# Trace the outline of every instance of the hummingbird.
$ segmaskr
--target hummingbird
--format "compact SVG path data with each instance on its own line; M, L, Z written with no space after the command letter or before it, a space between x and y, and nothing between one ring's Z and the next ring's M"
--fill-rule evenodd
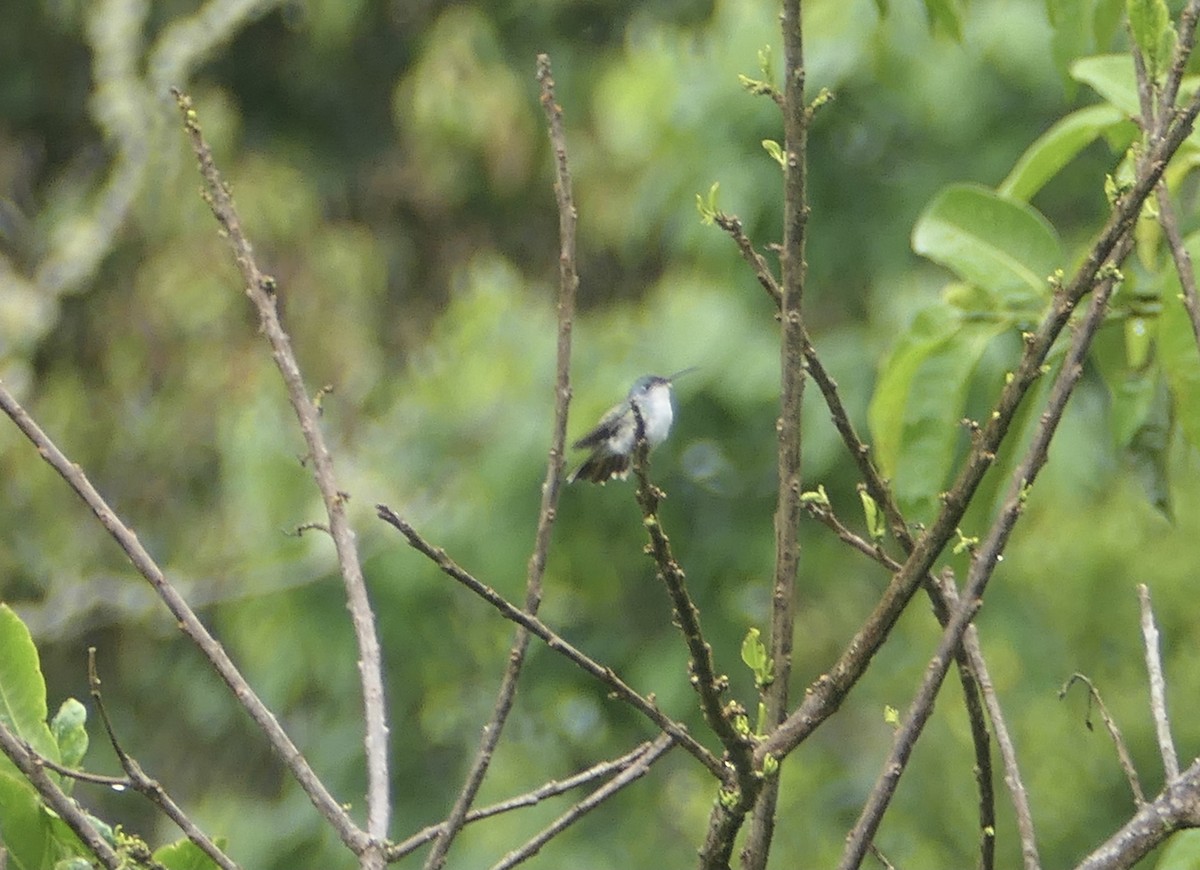
M632 456L638 440L637 421L634 411L635 405L641 418L644 438L651 449L666 440L673 420L673 410L671 402L671 388L674 380L696 369L691 366L668 377L649 375L639 378L632 386L625 400L606 412L596 426L572 445L576 449L591 449L591 455L568 477L568 484L581 479L602 484L613 478L625 479L631 466Z

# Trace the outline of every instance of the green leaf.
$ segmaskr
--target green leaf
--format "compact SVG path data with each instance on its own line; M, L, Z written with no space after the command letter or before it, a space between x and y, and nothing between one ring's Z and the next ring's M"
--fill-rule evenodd
M1128 54L1110 54L1080 59L1071 65L1071 75L1078 81L1089 86L1124 115L1131 117L1140 116L1140 106L1136 86L1136 79L1131 59Z
M903 507L929 507L943 486L964 432L960 424L972 375L989 342L1009 327L1006 322L964 321L943 307L923 310L888 358L882 370L868 410L868 420L875 443L876 456L884 473L893 479L896 493Z
M1176 277L1164 291L1158 333L1157 351L1172 397L1174 416L1183 437L1192 448L1200 448L1200 355L1190 318L1179 295L1180 288ZM1200 237L1193 235L1186 240L1186 246L1194 262L1200 262Z
M58 744L62 763L69 767L78 767L88 747L89 739L85 725L87 714L85 706L74 698L68 698L62 704L50 724L50 729Z
M994 293L1011 305L1027 303L1030 298L1042 298L1048 296L1047 277L1062 265L1063 255L1057 235L1047 220L1029 205L1004 197L978 185L958 184L945 187L924 210L913 229L912 246L915 251L944 266L966 281Z
M1098 354L1094 359L1108 388L1111 400L1110 411L1110 425L1114 446L1123 449L1128 448L1139 430L1144 424L1150 412L1155 396L1155 387L1159 374L1157 365L1142 371L1130 371L1122 358L1119 364Z
M701 222L706 225L712 225L719 210L717 203L717 196L719 188L719 182L715 182L711 185L706 198L699 193L696 194L696 205L701 218Z
M957 0L925 0L926 14L931 30L935 32L942 30L957 41L962 42L962 29L961 12Z
M902 334L881 369L875 392L869 405L868 420L874 443L874 453L883 473L891 478L895 475L903 442L905 411L911 389L919 367L959 326L960 320L947 308L936 306L920 311L909 329Z
M1128 22L1135 41L1143 55L1148 73L1152 79L1156 79L1169 63L1175 40L1174 30L1165 0L1128 0L1126 5Z
M38 753L55 761L60 761L57 744L46 723L47 713L45 684L37 651L27 628L12 609L0 603L0 720L33 746Z
M13 870L39 870L48 865L53 853L49 825L49 817L43 809L40 799L35 790L25 781L0 770L0 841L8 851L8 869Z
M219 867L199 847L189 840L183 839L164 846L155 851L153 859L169 870L211 870Z
M1095 0L1093 19L1093 27L1096 47L1104 48L1110 45L1123 24L1125 7L1124 0Z
M1070 68L1072 77L1090 87L1126 116L1135 117L1140 116L1140 105L1137 92L1136 80L1131 57L1127 54L1115 54L1099 55L1078 60ZM1181 100L1187 100L1195 91L1200 78L1194 75L1184 76L1180 89ZM1194 131L1191 138L1197 135Z
M875 500L864 488L860 488L859 493L863 508L866 527L872 540L877 543L882 540L886 532L886 521Z
M1171 421L1170 396L1164 376L1155 368L1154 376L1149 385L1149 399L1145 406L1140 424L1129 440L1127 455L1139 480L1151 503L1169 519L1173 516L1169 482L1169 454Z
M1121 128L1131 142L1137 128L1125 114L1108 104L1099 104L1072 112L1055 124L1027 148L997 190L999 195L1027 202L1052 178L1084 149L1098 138L1111 132L1116 128Z
M785 166L786 162L782 147L776 140L767 139L762 141L762 146L768 153L781 167Z
M1193 870L1200 865L1200 830L1180 831L1171 836L1162 852L1161 856L1155 866L1155 870Z
M756 628L750 628L743 642L741 649L741 657L743 661L755 675L757 688L762 688L774 681L774 672L773 663L768 656L766 648L760 638L760 631Z
M1049 20L1053 30L1051 41L1051 51L1055 67L1064 81L1069 99L1074 96L1075 85L1069 74L1070 65L1076 58L1094 52L1094 30L1091 15L1093 0L1047 0L1046 7Z

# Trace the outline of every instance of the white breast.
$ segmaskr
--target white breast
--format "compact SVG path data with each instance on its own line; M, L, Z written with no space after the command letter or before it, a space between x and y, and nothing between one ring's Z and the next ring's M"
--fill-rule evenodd
M644 421L646 440L652 448L666 439L673 421L673 411L670 396L670 388L665 383L652 387L645 395L636 399Z

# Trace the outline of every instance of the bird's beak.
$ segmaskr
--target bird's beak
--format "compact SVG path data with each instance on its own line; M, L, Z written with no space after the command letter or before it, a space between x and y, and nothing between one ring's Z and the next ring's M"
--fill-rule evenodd
M675 373L667 377L666 380L670 383L672 383L679 378L687 374L698 370L699 366L691 366Z

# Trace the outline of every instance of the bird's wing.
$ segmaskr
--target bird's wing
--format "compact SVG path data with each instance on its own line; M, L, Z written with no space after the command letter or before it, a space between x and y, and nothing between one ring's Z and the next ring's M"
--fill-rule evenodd
M597 425L591 430L573 443L575 449L593 448L609 440L618 432L624 411L624 403L619 403L607 411Z

